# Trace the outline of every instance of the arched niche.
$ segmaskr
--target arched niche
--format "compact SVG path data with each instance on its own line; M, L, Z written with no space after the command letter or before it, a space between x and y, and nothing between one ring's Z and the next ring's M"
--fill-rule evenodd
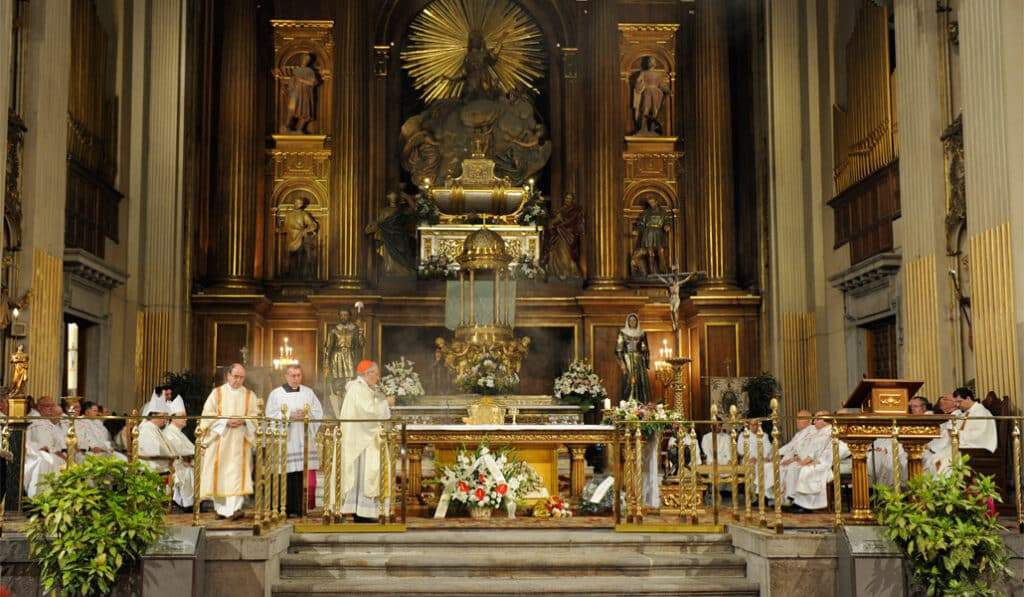
M670 229L667 234L668 245L666 254L667 266L676 265L684 269L686 264L683 243L684 223L676 190L670 185L660 181L639 181L626 187L623 199L622 236L627 240L625 250L626 270L635 280L633 258L640 238L634 234L636 223L647 207L647 199L654 198L659 206L670 214Z
M270 231L267 237L268 251L271 256L269 278L281 280L295 280L288 268L287 234L283 225L289 213L295 209L295 200L304 198L309 201L303 209L316 221L319 228L315 242L315 271L310 281L326 280L327 276L327 240L330 234L330 224L328 216L327 191L319 185L305 180L293 180L282 183L274 192L271 199Z

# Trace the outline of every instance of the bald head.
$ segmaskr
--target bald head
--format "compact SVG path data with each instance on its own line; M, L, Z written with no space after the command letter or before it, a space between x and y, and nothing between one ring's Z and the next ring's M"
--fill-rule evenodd
M245 381L246 371L244 366L238 363L233 363L227 370L225 377L228 384L232 389L237 389L241 387Z
M825 417L829 417L831 414L828 410L819 410L815 413L813 422L816 429L821 429L829 425L830 421Z
M806 428L810 425L811 421L812 415L810 411L806 409L802 409L797 412L796 429L800 431Z

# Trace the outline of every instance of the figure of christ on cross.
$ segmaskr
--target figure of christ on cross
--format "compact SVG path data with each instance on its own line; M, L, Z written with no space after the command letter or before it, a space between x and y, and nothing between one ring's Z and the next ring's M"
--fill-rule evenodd
M702 271L692 272L679 272L677 266L673 266L671 273L667 274L653 273L649 277L656 279L666 286L667 292L673 331L677 333L679 329L678 312L681 303L680 290L681 288L706 277L706 273Z

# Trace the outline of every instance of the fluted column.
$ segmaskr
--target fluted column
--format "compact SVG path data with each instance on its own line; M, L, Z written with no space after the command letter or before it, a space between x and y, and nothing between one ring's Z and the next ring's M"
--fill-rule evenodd
M595 290L608 290L620 287L625 256L621 252L621 245L619 197L622 193L622 156L624 142L619 104L619 91L617 3L603 0L591 2L590 86L588 94L591 111L587 126L590 130L591 148L590 215L588 222L588 234L592 247L588 272L588 286Z
M32 355L27 391L31 395L60 395L63 357L61 349L63 334L63 282L62 261L64 248L65 206L67 194L67 125L71 60L70 44L71 2L29 2L26 10L27 26L24 73L24 120L27 129L23 157L22 218L21 289L32 289L32 298L28 311L29 327L25 351Z
M250 288L254 282L258 195L262 145L258 131L258 112L260 88L258 84L257 4L248 0L225 0L222 5L222 29L220 61L220 84L217 139L218 167L216 171L215 216L211 222L212 229L223 231L212 235L211 245L216 253L214 272L218 282L225 288Z
M944 219L946 198L942 134L948 123L945 115L944 88L939 60L945 39L932 0L897 0L894 4L897 76L899 81L896 103L900 153L899 176L903 231L903 255L902 284L905 378L924 380L923 395L936 397L946 389L963 383L959 360L953 348L961 343L953 319L956 313L947 272L951 258L945 255Z
M340 288L357 289L363 287L366 270L366 235L362 233L365 225L368 202L380 199L366 196L369 190L368 151L368 98L371 79L369 62L373 55L368 24L367 2L347 3L340 25L341 33L337 36L336 101L337 127L334 165L336 177L330 215L333 230L339 230L338 235L330 241L329 259L332 284Z
M736 275L736 233L733 183L728 44L726 29L727 3L719 0L699 0L696 11L696 43L694 64L696 83L696 133L695 162L697 181L696 201L698 241L697 253L698 269L706 271L708 285L734 287Z
M962 75L967 221L970 246L971 290L976 386L979 392L993 391L1011 397L1019 409L1019 391L1023 387L1021 359L1024 349L1024 233L1024 174L1020 165L1024 160L1024 120L1020 108L1020 98L1024 93L1024 80L1020 77L1019 63L1024 37L1024 17L1016 0L991 0L986 2L965 2L960 5L960 66Z

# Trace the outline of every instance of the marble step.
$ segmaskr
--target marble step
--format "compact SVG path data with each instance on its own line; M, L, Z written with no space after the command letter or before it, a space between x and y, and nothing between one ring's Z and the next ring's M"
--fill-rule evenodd
M432 551L417 553L320 554L310 553L288 554L281 557L280 572L282 578L362 578L374 576L405 577L479 577L502 578L599 576L625 576L638 577L661 576L690 577L745 577L746 565L744 558L729 554L654 554L626 553L602 549L598 551L579 552L571 554L562 551L546 550L529 553L521 551L484 554L463 552L454 557Z
M669 554L731 554L733 550L729 535L716 533L616 533L606 529L582 530L549 529L527 530L504 529L497 531L490 529L445 529L441 530L415 530L404 533L327 533L292 534L289 551L293 553L382 553L405 552L460 554L471 552L485 554L546 550L552 550L559 553L600 550L612 550L620 553Z
M639 577L631 576L583 576L568 582L557 578L432 578L427 583L421 578L357 578L341 580L312 579L294 580L282 580L272 586L272 596L277 597L364 595L384 594L391 595L445 596L458 595L525 595L529 594L571 596L610 595L691 596L756 597L759 593L758 585L742 578L699 578L680 576Z

